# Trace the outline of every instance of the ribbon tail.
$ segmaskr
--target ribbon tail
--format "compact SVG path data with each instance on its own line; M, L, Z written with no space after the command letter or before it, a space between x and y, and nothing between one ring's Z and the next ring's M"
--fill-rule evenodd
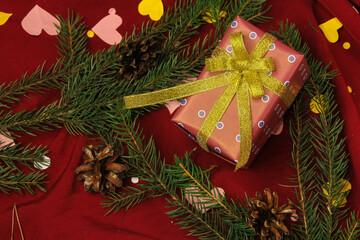
M245 82L244 85L238 88L237 97L238 112L239 118L240 140L240 149L239 158L236 166L235 171L242 167L247 163L250 156L251 151L252 139L252 127L251 110L249 90L248 91L248 86Z
M147 93L127 96L124 97L124 100L126 108L129 109L141 107L148 106L165 102L173 100L180 99L192 95L210 90L230 84L229 78L231 73L227 72L222 74L211 77L199 80L184 84L169 88Z
M232 100L235 94L238 87L238 79L232 78L230 83L222 93L216 102L213 106L204 122L200 128L197 134L196 138L199 144L204 150L209 151L207 144L207 142L215 128L217 124L221 119Z

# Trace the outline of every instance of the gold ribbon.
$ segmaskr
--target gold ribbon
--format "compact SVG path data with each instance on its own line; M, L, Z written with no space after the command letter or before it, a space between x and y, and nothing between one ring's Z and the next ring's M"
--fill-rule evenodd
M124 97L125 105L128 109L146 106L182 98L217 88L227 86L218 98L198 132L196 138L200 146L209 152L207 142L235 95L237 99L239 122L239 127L241 136L240 147L240 155L235 170L239 169L246 164L250 156L252 141L251 110L250 101L250 97L257 98L264 96L264 87L268 89L280 97L285 104L289 107L294 99L294 96L290 93L285 85L267 73L275 70L275 66L271 57L263 58L276 38L266 32L251 53L247 52L241 32L230 34L230 39L232 50L232 55L231 55L218 46L210 59L206 59L206 71L211 72L227 71L214 76L189 83L158 91Z

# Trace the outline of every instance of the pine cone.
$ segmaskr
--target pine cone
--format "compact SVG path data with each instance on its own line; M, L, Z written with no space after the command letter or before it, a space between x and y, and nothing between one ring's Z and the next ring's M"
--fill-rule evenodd
M139 78L145 75L150 67L154 67L157 63L157 59L161 52L161 44L156 40L150 37L143 39L137 37L136 39L130 40L124 45L119 48L119 52L122 53L119 58L120 62L121 68L119 72L125 80L130 81L134 79Z
M287 219L290 215L295 213L295 209L292 208L292 204L290 202L279 207L278 204L278 196L276 192L271 193L269 189L264 190L265 195L265 199L258 191L256 194L256 198L251 198L248 203L248 209L249 223L253 230L260 235L262 240L275 239L277 240L282 239L281 232L283 232L289 236L290 232L283 222L286 218Z
M114 192L116 187L121 187L123 183L122 179L126 178L125 177L124 172L128 171L129 167L125 164L116 163L115 161L122 155L122 152L113 152L111 144L103 149L99 152L95 151L92 146L88 146L83 149L85 153L83 156L84 163L75 169L75 173L78 174L78 180L84 180L84 190L89 191L99 192L103 194L107 192Z

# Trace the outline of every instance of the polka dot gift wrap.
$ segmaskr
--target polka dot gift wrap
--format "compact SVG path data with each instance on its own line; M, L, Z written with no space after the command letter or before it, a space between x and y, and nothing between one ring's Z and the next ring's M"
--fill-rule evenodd
M251 98L252 141L250 157L248 161L241 169L247 169L257 154L261 154L260 150L270 136L272 132L282 119L287 107L277 95L273 93L268 89L264 88L265 95L259 98ZM310 71L303 55L299 53L277 40L270 47L264 57L272 57L277 70L267 73L286 85L293 96L295 97L310 74ZM242 140L239 128L238 111L235 96L222 118L217 124L207 143L210 151L233 164L236 164L239 157L239 151ZM212 107L226 87L221 87L215 89L187 97L182 103L175 113L172 120L175 123L191 136L196 136ZM264 34L264 32L239 17L237 17L233 22L219 45L222 48L230 54L232 53L232 47L230 43L230 33L242 32L247 50L250 54ZM204 79L219 74L207 72L205 67L197 79Z

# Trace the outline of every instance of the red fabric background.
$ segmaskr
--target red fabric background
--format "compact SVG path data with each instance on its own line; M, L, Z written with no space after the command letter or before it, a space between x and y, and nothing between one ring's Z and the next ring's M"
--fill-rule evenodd
M152 239L187 239L187 231L179 229L174 220L167 217L165 208L167 204L164 198L149 199L126 212L122 210L115 214L104 216L106 212L99 204L103 197L99 194L91 194L83 191L83 183L77 180L74 171L81 161L82 148L86 143L86 136L71 136L62 128L53 131L39 134L36 138L25 135L17 140L25 144L30 143L47 145L51 151L48 155L52 161L52 167L46 170L48 177L47 193L38 192L35 196L25 193L21 195L13 193L9 196L0 193L0 236L5 239L9 239L11 230L11 211L14 203L17 204L20 217L26 239L108 239L112 238L145 240ZM360 75L360 16L347 0L296 0L290 1L270 0L271 9L267 15L273 17L272 22L256 25L266 31L272 27L277 28L277 22L287 20L296 23L302 34L303 39L308 42L315 56L326 64L332 61L334 69L338 68L341 74L334 80L336 97L344 124L344 134L347 138L346 144L350 155L350 180L353 187L348 199L350 207L360 210L359 195L360 173L359 134L360 85L358 79ZM66 16L69 8L83 16L88 26L93 26L108 14L108 10L113 7L123 19L123 23L117 30L123 35L149 18L138 13L137 6L140 0L132 1L89 0L85 2L77 0L48 1L44 0L32 1L19 1L1 0L0 11L14 14L6 23L0 27L0 83L6 83L19 78L26 72L32 73L45 59L48 64L53 63L58 56L55 46L57 39L43 32L39 37L30 36L21 27L21 19L37 4L52 14L60 14ZM289 177L295 172L289 167L291 144L287 120L289 116L285 115L285 129L280 135L271 137L249 170L233 173L233 166L200 149L196 151L194 158L197 163L205 167L217 165L212 175L213 184L224 189L228 197L244 197L244 192L250 195L267 187L278 192L283 202L294 197L292 190L278 185L288 183L285 177ZM183 155L185 151L191 151L197 145L179 129L170 122L171 117L165 108L143 116L141 123L147 136L153 135L158 148L170 163L174 154ZM14 105L13 110L18 111L41 106L59 98L60 93L55 90L44 94L30 94L33 99L23 99L23 103ZM333 44L328 42L317 26L322 23L336 16L345 25L339 30L340 40ZM109 47L96 36L88 41L92 51ZM165 8L174 4L174 0L163 0ZM351 48L346 50L341 46L345 42L350 42ZM348 85L353 89L351 95L347 89ZM309 20L318 32L311 28ZM17 231L15 239L20 239ZM358 0L353 3L359 5Z

